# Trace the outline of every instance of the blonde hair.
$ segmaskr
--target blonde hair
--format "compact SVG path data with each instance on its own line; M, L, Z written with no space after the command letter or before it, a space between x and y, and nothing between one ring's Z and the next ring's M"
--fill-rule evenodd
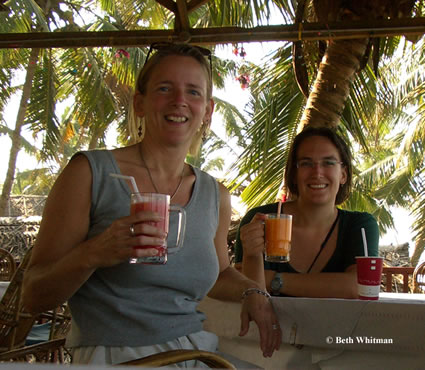
M144 65L140 71L136 81L135 94L138 92L144 94L150 77L155 66L165 57L174 55L181 56L188 56L194 58L201 66L205 72L207 80L207 100L212 99L212 84L211 67L204 55L200 50L207 50L196 46L192 46L188 44L176 44L162 43L160 48L158 48L156 53L146 61ZM133 104L130 105L129 112L129 127L130 141L134 144L143 140L145 129L145 120L135 114ZM202 140L209 131L210 122L203 122L200 128L195 135L189 149L189 154L195 156L198 154Z

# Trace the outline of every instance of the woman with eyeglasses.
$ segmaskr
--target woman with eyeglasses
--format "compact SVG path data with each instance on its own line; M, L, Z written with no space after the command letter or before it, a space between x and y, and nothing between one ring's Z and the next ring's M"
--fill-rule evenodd
M344 210L337 207L349 197L352 178L352 158L348 145L333 129L308 127L296 136L290 150L285 170L285 184L290 193L291 200L282 203L281 213L292 215L292 235L290 261L285 263L264 261L264 221L268 213L277 213L278 203L261 206L250 210L241 221L237 235L235 250L235 261L245 275L258 282L273 295L308 297L357 298L357 282L355 257L364 255L361 227L365 229L369 256L378 256L379 232L377 222L370 213Z
M72 314L71 331L67 338L67 346L73 349L73 363L115 364L173 349L217 350L217 336L203 330L204 314L197 311L198 304L208 292L209 297L238 302L243 298L240 335L245 335L252 320L258 325L261 336L261 346L264 356L270 356L280 346L281 334L267 293L255 282L249 279L230 266L227 247L227 237L231 213L230 196L227 189L206 173L186 163L185 159L188 153L194 154L210 126L214 105L212 97L211 58L209 50L182 44L154 44L137 79L133 105L135 120L132 130L139 137L135 144L117 149L80 152L74 156L54 184L47 201L40 230L25 279L23 297L24 307L33 312L43 312L67 301ZM169 257L166 265L129 264L131 258L156 256L157 249L135 249L134 246L162 244L167 235L152 224L161 220L159 213L144 210L130 216L130 184L124 180L111 177L110 173L134 177L137 187L144 192L170 194L171 203L184 207L186 214L186 230L183 248Z

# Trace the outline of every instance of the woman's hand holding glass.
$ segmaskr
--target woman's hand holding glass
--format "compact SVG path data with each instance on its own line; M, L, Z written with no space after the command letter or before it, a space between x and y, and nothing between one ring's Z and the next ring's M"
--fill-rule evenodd
M243 225L240 230L240 236L242 243L244 256L249 257L253 257L264 254L263 253L265 245L264 220L266 219L266 215L261 213L257 213L252 219L250 223Z
M132 247L143 245L153 245L162 244L167 236L161 229L147 223L148 221L153 222L157 222L163 220L158 213L150 211L143 211L132 215L117 219L102 233L89 241L92 245L91 247L92 255L91 265L96 268L101 267L109 267L127 261L131 258L154 256L158 253L157 249L152 248L146 249L137 249Z

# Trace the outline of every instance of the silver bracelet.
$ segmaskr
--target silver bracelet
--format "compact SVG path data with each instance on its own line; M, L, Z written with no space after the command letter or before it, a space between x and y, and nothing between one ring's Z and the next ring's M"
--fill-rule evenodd
M270 294L266 291L260 290L262 289L254 288L247 288L242 294L242 298L241 296L242 301L246 296L256 293L254 294L260 294L264 296L269 299L271 298Z

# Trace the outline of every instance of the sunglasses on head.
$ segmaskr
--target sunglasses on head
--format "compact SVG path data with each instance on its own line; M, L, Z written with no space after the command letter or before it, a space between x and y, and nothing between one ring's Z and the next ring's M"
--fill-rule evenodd
M151 44L148 52L145 59L144 66L145 66L151 55L154 50L159 51L163 50L176 48L180 47L179 52L183 54L190 51L194 49L201 53L204 56L208 58L210 67L210 75L212 78L212 55L209 49L194 45L184 44L175 44L168 42L158 42Z

